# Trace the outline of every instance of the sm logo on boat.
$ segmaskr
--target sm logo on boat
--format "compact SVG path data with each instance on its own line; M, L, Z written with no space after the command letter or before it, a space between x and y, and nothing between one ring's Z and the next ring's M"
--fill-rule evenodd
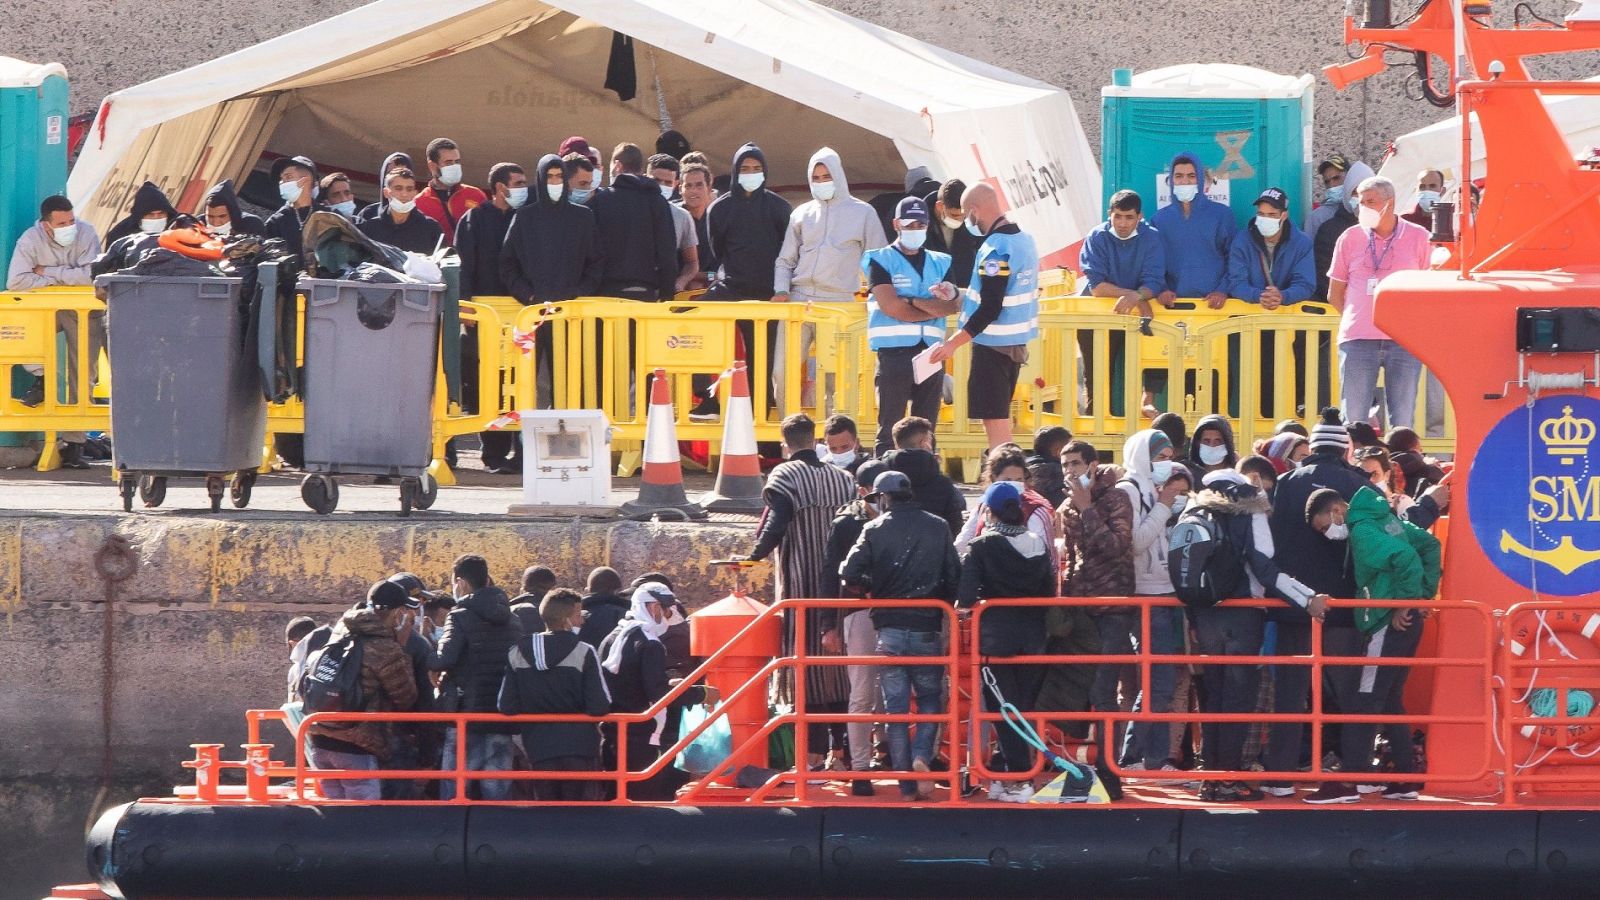
M1600 400L1576 395L1555 395L1510 413L1491 430L1472 464L1469 489L1471 527L1482 549L1501 571L1522 586L1556 595L1571 596L1600 591L1600 453L1596 452L1597 423L1600 419Z

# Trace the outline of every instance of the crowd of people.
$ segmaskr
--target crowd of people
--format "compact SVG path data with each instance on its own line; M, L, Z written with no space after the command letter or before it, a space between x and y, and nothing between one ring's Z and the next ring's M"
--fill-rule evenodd
M1157 780L1184 780L1180 768L1291 773L1308 767L1302 723L1174 725L1165 721L1117 721L1118 713L1306 713L1312 693L1308 665L1152 664L1145 682L1136 655L1306 656L1312 652L1312 618L1322 620L1325 655L1407 657L1415 654L1425 612L1329 606L1329 598L1431 600L1440 579L1439 544L1428 531L1450 502L1447 472L1422 452L1415 431L1396 427L1384 442L1367 422L1348 423L1330 406L1311 430L1290 420L1245 453L1223 416L1207 416L1188 435L1182 418L1170 413L1126 439L1120 464L1059 426L1039 431L1030 450L1008 442L988 451L984 492L970 516L961 491L942 473L928 420L905 417L890 430L894 449L876 456L857 438L855 423L838 415L823 425L829 442L819 445L816 424L801 413L782 424L787 460L771 472L751 559L775 558L777 598L928 599L928 608L852 606L808 617L804 635L789 620L784 654L911 657L944 655L949 645L948 603L962 611L1006 597L1177 598L1150 607L1147 623L1138 606L994 606L977 627L985 709L1109 714L1094 731L1100 777L1115 798L1122 789L1109 761ZM943 665L809 666L804 712L941 715L950 691ZM1364 793L1414 800L1421 785L1413 780L1361 781L1377 767L1376 727L1346 723L1335 741L1339 774L1302 798L1312 804L1355 802ZM1407 667L1330 667L1323 708L1348 714L1402 715ZM863 768L871 765L870 724L817 725L808 728L809 768ZM885 729L892 772L937 772L952 765L939 757L936 724L889 723ZM1231 803L1297 795L1295 783L1206 780L1201 798ZM1004 723L996 726L991 772L1028 772L1035 763L1028 741ZM1385 726L1385 766L1402 776L1421 771L1408 726ZM1127 662L1095 665L1008 663L1006 657L1128 655ZM1031 782L1000 778L988 787L995 800L1026 803L1034 794ZM906 799L929 794L931 780L910 777L899 785ZM1061 731L1088 740L1086 720L1061 720ZM857 796L876 793L870 780L850 781ZM1264 607L1221 603L1246 597L1269 601Z

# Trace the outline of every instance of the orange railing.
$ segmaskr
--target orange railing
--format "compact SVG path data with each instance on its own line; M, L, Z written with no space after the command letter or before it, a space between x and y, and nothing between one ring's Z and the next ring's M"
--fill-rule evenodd
M771 606L646 711L594 717L579 715L504 716L497 713L317 713L293 726L279 710L248 711L245 761L221 761L219 745L197 745L196 761L184 764L206 774L208 789L180 792L208 802L368 802L322 800L315 789L323 780L380 779L451 781L455 798L438 801L392 800L377 803L523 803L467 799L471 781L583 780L614 785L616 798L602 803L631 803L629 788L662 772L724 712L751 698L765 698L772 678L782 672L792 673L795 711L806 708L807 673L820 666L913 665L941 667L948 677L943 713L816 713L781 710L745 735L737 735L728 760L679 794L678 803L813 800L810 778L949 781L952 789L938 804L962 805L962 778L1006 780L1037 776L1046 763L1037 762L1032 773L998 773L988 770L988 728L1003 727L1000 714L981 710L981 667L985 665L1064 665L1137 664L1140 687L1148 693L1153 665L1303 665L1312 669L1309 712L1300 713L1099 712L1034 711L1023 714L1043 734L1050 723L1084 721L1106 729L1125 723L1310 723L1313 767L1306 772L1196 770L1183 773L1183 780L1322 781L1342 777L1323 768L1321 725L1352 722L1451 727L1480 736L1464 766L1458 752L1450 769L1404 774L1360 773L1362 782L1424 781L1431 784L1478 783L1505 771L1505 790L1545 779L1539 774L1521 775L1507 758L1514 731L1537 719L1509 714L1515 671L1550 660L1496 663L1497 630L1488 607L1471 601L1332 601L1332 606L1431 610L1473 621L1466 629L1474 652L1402 658L1324 656L1322 624L1314 621L1310 656L1113 654L980 657L977 639L984 615L999 607L1125 607L1139 610L1141 648L1149 646L1152 609L1180 605L1172 597L1007 599L982 602L968 616L937 600L789 600ZM731 657L749 654L739 644L787 613L802 632L808 615L824 607L845 611L892 607L936 609L944 620L944 652L934 656L816 656L797 646L795 655L772 658L720 702L714 713L661 749L659 758L631 773L625 728L653 721ZM1397 666L1464 671L1487 686L1499 671L1501 691L1484 690L1480 705L1464 711L1391 715L1324 712L1322 675L1329 666ZM616 766L600 772L468 770L468 725L604 721L618 729ZM455 765L449 769L357 771L312 769L305 758L305 730L315 723L356 720L431 724L455 727ZM805 768L810 743L806 725L852 722L938 724L943 730L939 745L951 761L951 770L810 773ZM735 793L724 788L742 761L763 758L771 734L787 725L794 728L795 767L770 773L764 784ZM293 764L273 762L262 739L263 723L282 722L295 742ZM246 789L218 789L221 770L244 769ZM1272 608L1278 601L1245 600L1228 604ZM1600 717L1567 720L1562 724L1600 725ZM1101 764L1128 776L1112 759Z

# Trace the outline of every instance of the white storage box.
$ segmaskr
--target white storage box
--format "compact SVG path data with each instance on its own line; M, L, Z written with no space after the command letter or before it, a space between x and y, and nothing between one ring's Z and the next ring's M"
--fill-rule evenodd
M614 515L617 509L611 498L610 456L611 428L606 414L600 410L527 410L520 413L523 468L523 501L511 506L509 513L519 515Z

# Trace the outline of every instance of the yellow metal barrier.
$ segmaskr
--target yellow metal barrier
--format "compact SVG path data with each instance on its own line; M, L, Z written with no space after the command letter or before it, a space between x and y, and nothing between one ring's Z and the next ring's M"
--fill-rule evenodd
M0 294L0 375L5 389L0 392L0 432L43 432L43 449L35 467L42 472L59 468L58 435L63 432L106 431L109 427L109 404L95 401L91 374L98 370L98 359L87 352L75 353L74 349L92 347L90 315L104 313L105 307L87 286L50 288ZM12 395L14 368L40 367L44 388L41 400L33 406ZM67 330L66 341L58 340L58 327Z

